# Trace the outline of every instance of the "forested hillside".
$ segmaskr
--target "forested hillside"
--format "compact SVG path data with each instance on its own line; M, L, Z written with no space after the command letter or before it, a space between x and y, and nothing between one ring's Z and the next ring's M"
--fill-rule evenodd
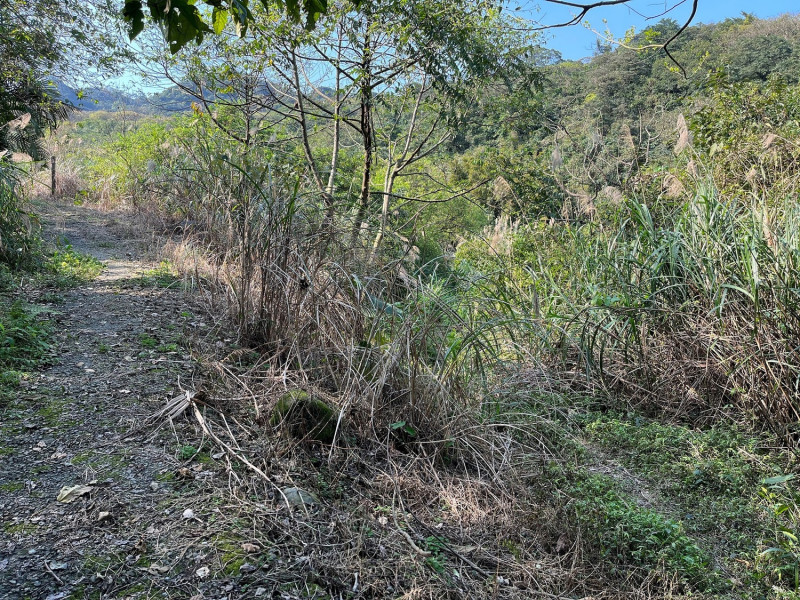
M765 20L749 15L685 28L669 16L621 40L600 40L591 59L563 61L528 22L491 3L426 0L415 3L341 4L302 16L251 4L247 19L216 4L198 45L191 29L163 29L137 49L137 60L166 83L163 93L86 113L48 96L41 117L1 106L0 148L18 161L3 160L0 237L3 282L0 411L10 454L25 454L30 420L43 419L31 381L50 389L59 371L54 333L35 316L81 304L113 312L114 341L72 351L111 370L117 352L130 392L138 386L132 363L151 364L150 391L129 408L150 413L134 418L99 392L89 392L89 405L106 406L116 420L119 461L65 452L69 465L94 464L85 484L161 489L160 514L183 514L177 526L134 519L141 499L96 518L117 535L141 536L135 548L82 559L58 597L196 597L385 598L797 598L800 593L800 492L796 486L800 408L800 20L791 15ZM36 210L71 221L88 214L104 234L42 235ZM3 513L11 542L0 550L19 566L37 527ZM153 293L159 321L130 333L120 293L137 306ZM149 485L137 458L154 438L163 449ZM7 507L34 490L16 471L11 485L0 488ZM79 236L87 254L103 254L108 269L96 291L90 282L100 264L70 245L69 235ZM131 276L134 240L146 240L152 264ZM131 225L123 255L107 232L125 220ZM56 188L39 161L56 157ZM97 489L79 500L92 511ZM81 440L93 437L81 420Z

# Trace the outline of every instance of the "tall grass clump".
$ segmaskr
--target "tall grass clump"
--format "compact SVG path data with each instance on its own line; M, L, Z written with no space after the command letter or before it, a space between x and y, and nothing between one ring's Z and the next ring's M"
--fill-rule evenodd
M450 460L464 452L477 458L476 448L484 443L474 426L493 363L518 355L516 322L507 318L511 301L497 296L480 274L443 270L431 277L402 257L348 246L352 228L344 199L341 213L330 223L324 201L304 184L302 168L270 150L249 151L199 116L192 127L173 130L172 150L149 169L144 189L152 190L152 210L180 224L182 239L175 244L183 271L194 279L209 300L210 315L235 331L238 345L257 352L259 358L247 373L239 376L236 386L245 381L252 390L257 420L269 412L287 390L299 388L321 394L339 413L337 440L347 431L362 433L373 441L391 438L409 448L414 447L433 458ZM235 352L221 362L219 372L227 378L242 351Z
M783 435L794 435L799 417L800 356L796 344L800 303L800 210L793 202L739 201L722 198L711 183L704 184L690 198L680 202L661 200L651 203L630 199L614 221L541 234L556 240L549 246L569 255L572 262L561 272L562 260L552 255L526 265L544 300L546 318L560 345L562 365L571 364L591 380L652 408L701 421L712 419L721 411L737 408L758 416L762 422Z
M39 225L38 218L26 206L24 197L18 191L19 168L0 156L0 264L4 265L11 269L25 268L31 266L36 257L39 244Z

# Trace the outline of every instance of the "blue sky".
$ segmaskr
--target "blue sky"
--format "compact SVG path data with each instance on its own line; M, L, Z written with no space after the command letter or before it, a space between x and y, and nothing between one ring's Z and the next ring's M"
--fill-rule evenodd
M691 0L673 0L669 2L662 0L632 0L624 5L600 8L591 11L584 20L596 31L603 33L607 30L620 39L633 26L638 32L662 18L672 18L681 23L687 19L691 11ZM699 0L698 11L693 24L718 22L730 17L740 16L743 11L754 14L760 18L771 18L782 14L800 12L797 0L762 0L758 3L751 0ZM575 60L591 56L595 50L597 35L579 23L568 27L548 29L542 33L544 46L560 51L564 59ZM520 15L534 20L544 25L551 25L568 21L574 13L574 9L549 3L544 0L510 0L510 6L519 1L521 5ZM163 89L166 85L151 84L143 85L132 73L115 80L116 85L130 86L149 93ZM666 16L649 19L645 18L666 12ZM577 3L589 0L571 0Z
M648 20L639 15L651 16L657 15L675 6L665 17L684 23L691 11L691 0L676 6L679 1L667 2L655 0L631 0L627 5L599 8L590 12L586 18L594 30L604 32L608 29L616 37L622 37L632 25L639 31L663 17ZM764 0L757 2L750 0L699 0L698 11L693 23L714 23L729 17L739 17L743 11L754 14L760 18L771 18L782 14L800 12L800 7L796 0ZM573 60L591 56L595 46L596 35L581 25L548 30L544 33L546 46L561 52L564 58ZM540 0L538 12L526 11L528 16L544 24L550 25L568 20L575 11L569 8L548 3ZM531 3L531 8L537 4Z

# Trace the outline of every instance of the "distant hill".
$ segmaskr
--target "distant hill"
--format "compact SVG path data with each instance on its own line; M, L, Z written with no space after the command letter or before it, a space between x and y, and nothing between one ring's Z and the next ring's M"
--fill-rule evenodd
M160 92L147 97L147 102L153 112L160 114L171 114L186 111L191 109L192 97L177 86L172 86Z
M143 94L132 94L115 88L95 88L78 91L61 81L57 80L53 82L61 98L65 101L82 111L115 111L122 108L145 114L171 114L188 110L191 106L191 97L180 90L177 86L173 86L161 92L147 96Z
M152 114L167 115L190 110L194 98L175 84L157 93L148 95L140 94L132 94L115 88L89 89L79 92L62 81L56 80L54 83L62 99L83 111L113 111L123 108L144 114ZM270 84L266 84L257 92L263 96L270 96L273 92ZM221 93L216 96L220 99L229 100L233 98L233 94ZM333 93L329 89L323 88L322 93L328 92ZM186 84L190 89L192 84Z

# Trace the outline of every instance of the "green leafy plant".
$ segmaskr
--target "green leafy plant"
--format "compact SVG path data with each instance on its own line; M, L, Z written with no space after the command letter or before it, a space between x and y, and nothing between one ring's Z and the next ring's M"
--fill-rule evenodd
M650 569L662 568L695 585L708 586L712 584L708 557L686 533L680 523L666 517L653 510L639 506L634 500L626 496L612 479L606 476L592 474L576 473L569 486L569 492L573 497L571 506L578 521L587 537L603 559L613 565L631 564Z
M772 540L765 543L769 546L758 554L759 561L766 574L781 584L788 583L792 590L800 590L800 495L787 485L795 479L794 473L764 479L759 494L774 521L774 536Z
M155 348L158 344L157 340L151 336L143 333L139 335L139 341L142 346L149 349Z
M431 554L425 559L425 564L431 568L435 572L439 575L443 575L445 572L445 559L444 552L445 546L441 539L435 536L430 536L425 539L424 549Z
M415 428L405 421L399 421L389 425L391 431L401 432L406 435L410 438L414 438L417 436L417 432Z
M189 460L196 456L201 450L191 445L181 445L178 450L178 458L184 461Z
M46 259L43 278L45 284L59 288L68 288L90 281L98 276L104 265L95 257L75 251L71 245L67 244L62 247L58 248Z
M44 361L51 346L49 339L50 329L49 323L41 318L41 311L18 299L10 305L0 304L0 367L4 370L27 370L35 367Z

